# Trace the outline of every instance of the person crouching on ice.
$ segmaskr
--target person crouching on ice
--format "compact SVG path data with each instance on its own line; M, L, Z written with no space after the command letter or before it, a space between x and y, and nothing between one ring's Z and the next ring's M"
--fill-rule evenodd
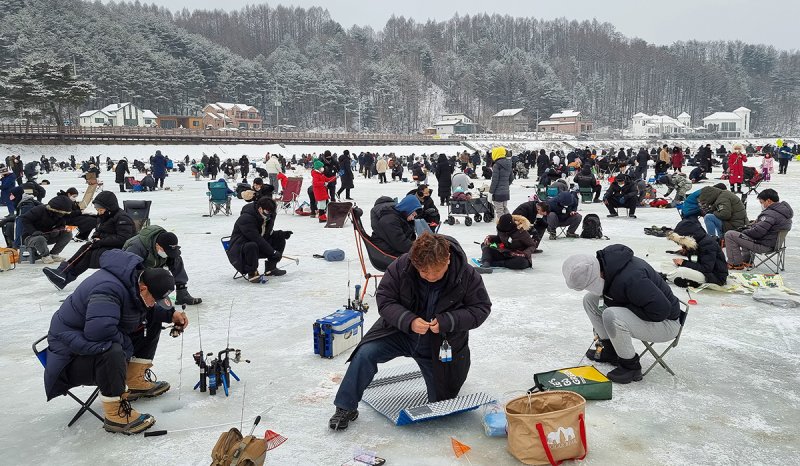
M169 271L162 269L144 269L141 258L133 254L117 249L104 252L100 258L100 269L84 280L64 302L52 318L47 338L48 344L44 381L48 401L67 392L70 388L83 385L96 386L100 389L104 412L104 430L132 434L140 433L153 425L155 420L151 415L138 413L129 403L135 399L156 397L170 389L168 382L156 381L150 370L159 340L162 322L171 322L182 331L188 324L188 319L184 313L175 310L167 296L174 290L174 280Z
M251 203L244 206L241 211L240 217L236 220L230 239L230 244L227 255L230 262L238 272L242 274L252 283L261 283L262 276L258 271L258 259L266 259L264 275L269 276L280 276L286 274L285 270L277 268L287 241L292 235L292 231L273 230L275 220L276 202L269 198L263 197L256 203Z
M595 256L581 254L569 256L562 265L562 273L569 289L588 292L583 298L583 305L603 350L590 349L586 355L591 360L610 363L619 366L606 375L612 382L624 384L642 380L641 363L632 343L633 338L656 342L667 342L675 338L679 332L684 314L681 310L679 300L675 297L666 281L645 261L634 256L632 249L620 244L615 244L598 251ZM599 305L602 298L604 305Z
M491 302L480 275L469 263L459 244L454 240L441 235L425 233L415 241L409 253L402 255L389 266L377 290L377 303L380 317L353 352L349 360L350 364L340 386L334 402L336 411L329 421L329 428L342 431L358 417L358 404L365 390L377 372L379 364L402 356L414 358L425 380L429 402L449 399L456 396L467 377L470 365L468 333L482 324L491 313ZM439 360L440 350L446 341L452 350L452 361Z

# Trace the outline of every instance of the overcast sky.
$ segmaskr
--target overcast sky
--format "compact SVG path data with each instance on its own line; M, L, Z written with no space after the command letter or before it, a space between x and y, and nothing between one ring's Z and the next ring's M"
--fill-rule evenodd
M379 31L392 14L424 21L430 18L441 20L450 18L455 14L496 13L517 16L531 16L548 19L562 17L579 20L596 18L613 24L617 30L630 37L638 37L655 44L664 45L679 40L741 40L745 42L770 44L783 50L800 49L800 29L796 27L800 12L800 0L667 0L656 2L645 0L485 0L438 1L434 0L363 1L346 0L284 0L268 2L272 7L279 4L304 7L321 6L328 9L333 19L347 27L354 24L369 25ZM144 3L154 3L174 10L186 7L193 9L238 9L248 4L265 3L249 0L140 0Z

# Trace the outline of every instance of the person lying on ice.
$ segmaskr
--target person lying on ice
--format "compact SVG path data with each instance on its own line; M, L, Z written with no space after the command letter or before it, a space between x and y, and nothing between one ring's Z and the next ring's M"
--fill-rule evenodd
M158 396L170 389L168 382L156 381L150 370L156 351L163 322L172 322L180 331L186 328L188 320L184 313L176 312L167 296L174 288L174 281L169 271L162 269L144 269L141 258L131 253L116 249L105 252L100 258L100 268L80 284L53 315L47 337L48 345L44 381L48 401L63 394L72 387L86 385L99 387L104 411L104 429L109 432L135 434L146 430L156 422L150 414L141 414L131 407L130 401Z
M235 269L253 283L260 283L262 276L258 271L258 259L266 259L264 275L271 276L280 276L286 274L285 270L277 268L287 241L292 235L292 231L273 230L275 220L276 202L269 198L263 197L256 203L249 203L242 208L240 216L235 222L227 252L228 259Z
M187 288L188 278L181 255L181 251L176 235L157 225L152 225L144 228L135 236L126 241L122 249L135 254L143 259L146 268L165 268L170 271L175 279L176 287L176 305L194 305L202 303L202 299L192 297Z
M591 360L610 363L619 366L606 375L613 382L624 384L642 379L641 365L632 343L632 338L641 339L653 342L667 342L675 338L680 330L683 315L679 302L664 279L645 261L634 256L632 249L620 244L615 244L598 251L595 256L580 254L569 256L562 265L562 273L569 289L588 292L583 298L583 305L603 350L590 349L585 355ZM605 306L599 305L602 298Z
M414 242L410 252L401 256L389 266L377 290L377 301L380 317L353 352L349 360L350 364L340 386L334 402L336 409L329 421L330 429L343 430L358 417L358 404L365 390L377 372L377 365L402 356L415 358L425 381L430 402L456 397L467 377L470 365L470 354L468 344L468 331L480 326L491 313L491 302L482 280L476 269L471 266L457 241L441 235L425 233ZM439 359L440 349L446 340L452 351L452 361L444 362Z

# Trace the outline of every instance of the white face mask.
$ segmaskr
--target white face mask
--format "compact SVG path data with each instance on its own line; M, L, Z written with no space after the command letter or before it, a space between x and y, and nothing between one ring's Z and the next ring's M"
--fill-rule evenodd
M157 254L158 256L162 258L168 258L168 254L165 252L167 251L159 250L158 249Z
M76 201L78 197L79 196L70 196L70 198L72 201Z

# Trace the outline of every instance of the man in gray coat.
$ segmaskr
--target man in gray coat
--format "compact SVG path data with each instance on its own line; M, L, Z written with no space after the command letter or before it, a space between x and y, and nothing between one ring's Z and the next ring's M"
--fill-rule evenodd
M510 199L510 183L513 175L511 162L506 156L506 149L503 147L496 147L492 149L491 157L493 161L491 183L489 190L492 197L495 212L493 217L498 218L504 214L510 213L506 204Z
M725 233L725 245L729 270L742 270L752 265L752 253L764 253L773 251L776 245L779 231L789 231L792 225L793 209L784 201L780 201L777 191L771 189L766 189L758 194L757 198L763 209L756 221L743 231L730 230Z

